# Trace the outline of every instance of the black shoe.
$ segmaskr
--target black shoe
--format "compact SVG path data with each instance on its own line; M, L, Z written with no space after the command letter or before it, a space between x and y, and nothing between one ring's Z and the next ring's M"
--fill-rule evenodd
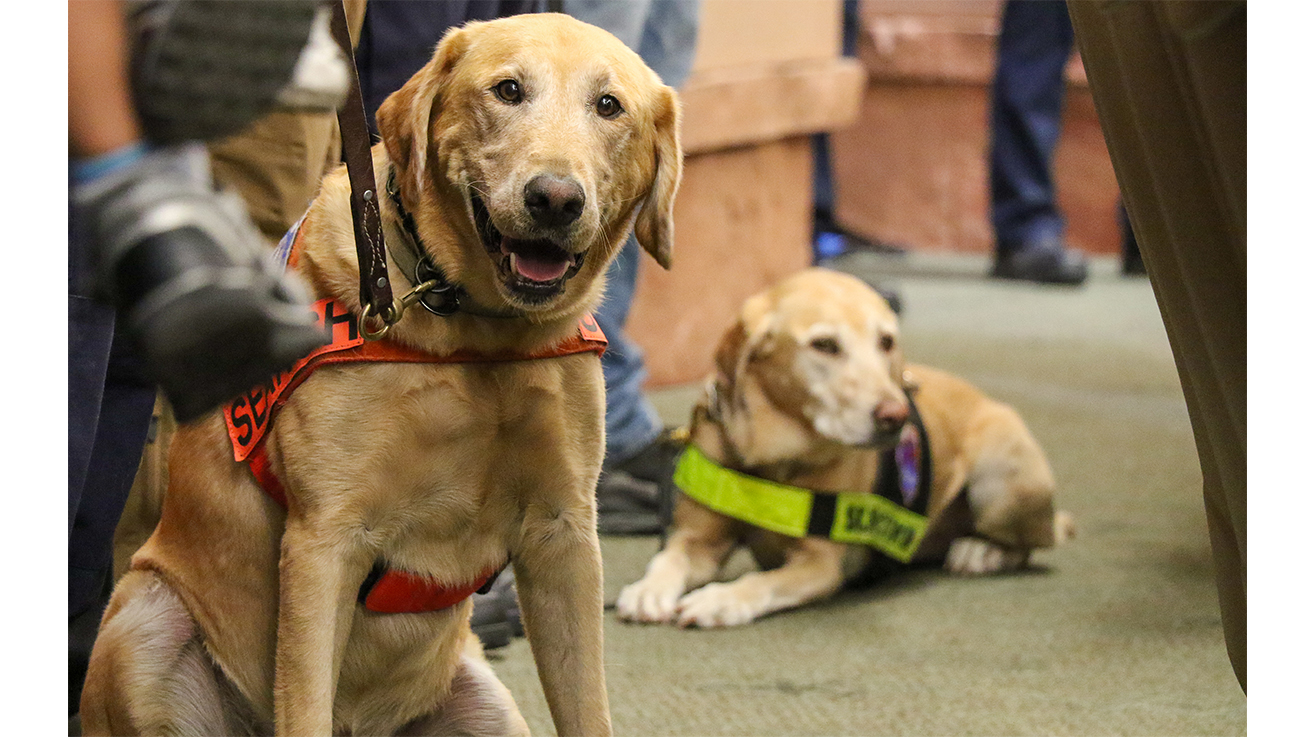
M1147 276L1147 272L1145 264L1140 253L1136 250L1131 253L1126 252L1123 258L1121 268L1121 273L1125 276Z
M1060 239L1052 239L1022 245L1015 248L999 249L990 275L995 278L1029 281L1044 284L1079 285L1086 281L1088 273L1087 257L1078 250L1067 248Z
M903 316L903 301L901 295L893 289L889 287L870 284L883 298L888 304L892 311L898 316Z
M485 650L497 649L509 645L513 637L524 636L514 584L514 577L510 568L505 568L495 579L490 589L486 592L473 595L474 608L471 620L471 628L480 640Z
M654 483L662 483L670 479L675 467L676 459L684 449L685 444L678 428L664 428L659 435L635 455L623 461L605 466L605 471L622 471L635 478Z
M603 534L626 535L661 534L670 520L671 497L673 493L672 478L678 458L685 448L684 430L668 427L636 455L621 462L606 465L599 479L597 489L598 515L598 530Z
M497 600L504 610L513 637L523 637L524 633L519 606L519 602L515 585L515 575L509 566L503 570L497 577L488 595L497 596Z
M598 518L598 532L607 535L649 535L662 533L663 528L664 484L638 478L624 471L606 470L601 473L597 488Z
M830 248L823 248L819 255L824 258L852 252L863 251L889 256L904 256L908 253L906 247L877 239L871 239L860 235L843 226L835 220L830 210L814 207L813 240L816 247L821 235L824 241L831 244Z

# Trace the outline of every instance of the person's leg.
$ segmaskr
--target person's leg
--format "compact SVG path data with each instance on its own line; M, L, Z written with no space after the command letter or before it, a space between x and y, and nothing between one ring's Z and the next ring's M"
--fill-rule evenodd
M609 533L650 533L660 531L661 488L670 476L679 447L665 435L657 412L642 391L646 376L643 355L638 345L625 334L625 324L635 291L641 252L634 235L630 235L616 261L610 267L604 299L596 317L610 344L602 359L606 388L606 456L597 492L600 530ZM668 86L680 89L691 69L697 31L699 4L698 0L666 0L658 1L562 0L549 6L559 5L561 12L609 31L638 53Z
M91 268L85 230L70 205L69 219L68 280L68 489L69 496L68 530L71 535L94 445L114 329L114 308L91 299L89 287Z
M638 53L640 52L646 21L651 11L652 0L561 0L555 3L550 0L547 5L548 11L556 10L584 22L602 28L615 36L625 45Z
M625 326L636 287L641 252L634 236L630 235L615 262L610 266L605 295L596 317L610 344L602 359L606 385L606 418L607 448L604 468L613 468L640 455L661 436L662 426L656 411L642 392L646 376L642 351L625 333ZM608 31L642 56L645 61L669 86L680 87L691 69L697 27L698 3L691 0L652 2L645 0L622 2L603 0L561 0L561 12Z
M1070 10L1092 92L1119 185L1165 325L1180 376L1198 450L1227 651L1241 686L1246 690L1247 433L1246 10L1244 2L1178 3L1082 3L1071 3Z
M1063 0L1006 0L998 38L997 66L992 89L989 162L991 218L996 240L996 276L1071 283L1081 282L1086 276L1086 266L1077 252L1066 252L1063 240L1065 223L1057 207L1052 171L1054 152L1059 138L1065 87L1064 70L1072 49L1073 35Z
M69 715L77 711L82 683L101 612L107 602L113 561L113 536L136 472L155 403L156 386L142 377L143 372L138 360L121 336L116 335L109 352L101 402L81 488L77 490L78 503L75 508L68 543L69 687Z
M630 235L617 259L609 266L607 287L604 298L594 316L610 343L602 358L606 389L606 444L605 467L611 467L636 456L660 434L662 425L655 410L642 391L646 375L643 353L639 346L627 336L624 330L636 287L641 251L634 235Z
M833 215L834 203L834 181L832 176L830 134L823 132L810 136L814 162L813 181L815 260L840 253L845 247L841 232L835 223ZM858 0L845 0L842 7L842 56L853 57L857 55L858 14ZM818 239L819 231L837 236L836 238L824 238L821 244Z
M1146 270L1127 211L1122 201L1117 204L1117 220L1121 233L1121 274L1128 276L1146 276Z
M662 0L655 2L648 0L640 43L637 50L646 63L658 74L665 84L679 90L686 81L692 68L697 37L700 4L699 0ZM634 6L641 3L629 3Z
M386 97L398 89L431 59L436 46L446 31L469 21L488 20L507 15L534 11L538 6L537 0L447 0L441 3L430 0L386 0L367 3L355 53L364 105L369 126L376 135L375 112Z

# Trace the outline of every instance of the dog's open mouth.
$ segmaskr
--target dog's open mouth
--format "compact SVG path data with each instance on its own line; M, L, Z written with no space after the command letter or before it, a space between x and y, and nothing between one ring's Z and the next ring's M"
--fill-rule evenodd
M562 292L565 284L581 267L585 254L572 254L550 239L519 239L503 235L494 225L488 211L481 198L472 193L471 200L476 226L484 246L496 265L500 278L508 290L526 302L534 303L546 301Z

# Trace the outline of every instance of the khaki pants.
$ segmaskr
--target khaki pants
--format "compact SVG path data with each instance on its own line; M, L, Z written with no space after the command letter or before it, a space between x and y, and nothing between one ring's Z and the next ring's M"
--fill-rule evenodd
M1114 168L1162 315L1185 395L1203 475L1205 507L1213 553L1227 650L1241 686L1246 690L1246 274L1246 6L1244 2L1146 2L1071 0L1068 5L1076 36Z

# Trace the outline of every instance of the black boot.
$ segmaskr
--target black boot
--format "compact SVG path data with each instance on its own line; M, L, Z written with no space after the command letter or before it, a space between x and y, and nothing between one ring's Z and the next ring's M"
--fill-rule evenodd
M1079 250L1068 248L1060 238L1049 238L1036 241L1014 244L998 244L996 259L990 275L995 278L1028 281L1042 284L1079 285L1086 281L1088 274L1087 257Z

